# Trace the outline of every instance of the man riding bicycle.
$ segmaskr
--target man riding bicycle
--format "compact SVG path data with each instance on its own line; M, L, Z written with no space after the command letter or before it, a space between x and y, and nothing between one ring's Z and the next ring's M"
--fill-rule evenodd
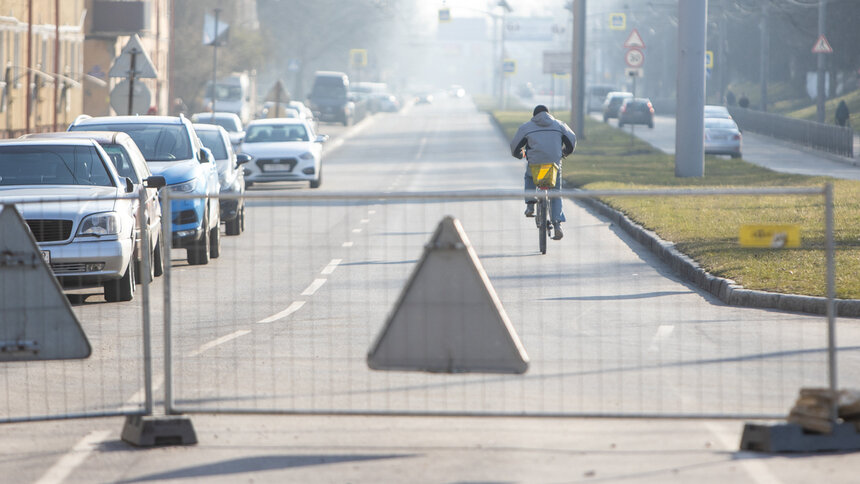
M556 165L558 172L555 187L551 189L557 191L561 189L561 158L570 154L574 151L576 143L575 133L564 123L556 119L550 115L546 106L540 104L534 108L532 119L519 127L510 145L512 155L521 160L524 154L528 162L524 177L526 196L525 201L527 205L525 212L526 217L534 217L536 199L527 195L537 190L528 165L552 164ZM562 208L562 200L555 196L550 203L551 220L553 227L553 240L560 240L563 236L560 223L566 221Z

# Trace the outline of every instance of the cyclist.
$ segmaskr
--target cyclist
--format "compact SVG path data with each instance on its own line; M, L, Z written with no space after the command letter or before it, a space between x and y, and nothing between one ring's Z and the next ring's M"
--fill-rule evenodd
M514 157L521 159L525 154L528 164L555 164L558 169L558 173L555 187L551 189L557 191L561 189L561 158L570 154L574 151L576 143L575 133L564 123L551 116L546 106L538 104L533 111L533 118L519 127L510 144L511 152ZM551 199L550 206L550 218L553 225L553 240L560 240L563 236L561 225L565 218L562 208L562 200L556 197ZM526 217L534 217L536 199L527 195L533 193L536 189L529 167L527 165L524 177L526 196Z

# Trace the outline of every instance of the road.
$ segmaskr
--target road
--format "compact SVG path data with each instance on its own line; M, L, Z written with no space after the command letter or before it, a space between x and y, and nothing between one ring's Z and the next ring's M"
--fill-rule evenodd
M677 279L646 250L582 206L565 200L566 236L539 256L533 222L523 217L521 200L394 200L393 192L520 188L523 169L485 114L478 113L467 99L446 99L375 117L348 129L322 126L334 136L324 159L325 179L319 194L373 193L357 200L249 200L247 231L241 237L224 237L221 257L204 267L186 265L182 251L172 253L171 297L174 398L179 408L191 414L201 442L195 447L138 450L119 441L121 418L4 424L0 471L15 482L115 482L206 480L212 482L562 482L633 480L637 482L811 482L825 472L829 482L851 482L859 457L849 455L764 459L737 450L743 420L646 420L563 418L557 416L781 415L787 413L800 387L826 384L825 325L822 317L727 306ZM447 214L459 218L531 361L525 375L382 372L368 370L365 357L438 223ZM92 358L79 362L6 365L0 379L7 391L3 416L53 415L141 405L140 297L129 303L105 304L98 293L74 295L74 307L95 350ZM860 332L854 320L842 320L839 329L841 387L856 387ZM163 397L163 329L153 326L156 399ZM306 185L284 183L253 187L254 194L294 194L309 191ZM164 278L152 284L154 322L163 319ZM462 284L469 267L451 266L450 285ZM322 414L314 416L212 415L217 412ZM471 414L469 418L385 416L386 414Z

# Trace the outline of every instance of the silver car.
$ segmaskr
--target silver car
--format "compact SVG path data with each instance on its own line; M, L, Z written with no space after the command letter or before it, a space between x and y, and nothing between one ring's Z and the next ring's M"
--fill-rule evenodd
M134 183L128 178L120 177L103 148L92 139L32 139L0 142L0 203L16 203L38 244L43 256L61 283L78 286L99 284L103 286L105 299L110 302L132 300L135 289L134 248L135 244Z
M704 118L704 149L706 154L718 154L729 155L733 158L740 158L742 155L742 135L737 125L734 120L725 118Z

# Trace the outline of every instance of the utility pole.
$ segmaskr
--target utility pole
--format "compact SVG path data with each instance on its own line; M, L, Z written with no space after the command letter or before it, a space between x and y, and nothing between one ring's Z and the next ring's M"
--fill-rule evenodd
M585 139L584 118L585 69L584 62L585 58L586 22L586 0L573 0L572 9L573 18L572 39L572 54L571 93L571 104L570 119L573 130L581 139Z
M769 9L767 4L762 6L762 16L760 28L761 32L761 45L760 68L760 84L761 110L766 112L768 103L767 96L767 85L769 74Z
M817 120L820 124L825 122L825 99L826 95L825 84L825 53L817 53ZM819 0L818 17L818 28L819 38L825 35L826 25L826 0Z
M60 71L59 61L60 53L60 23L59 0L55 0L54 4L55 22L55 34L54 45L53 68L54 79L53 100L53 131L58 131L58 114Z
M212 44L213 48L213 66L211 92L211 103L212 121L214 122L215 117L217 92L216 88L217 72L217 59L218 37L218 29L219 17L221 9L216 7L214 10L214 28Z
M705 54L707 19L707 0L683 0L678 3L679 23L677 91L677 107L675 166L675 177L704 177L704 115L705 91Z

